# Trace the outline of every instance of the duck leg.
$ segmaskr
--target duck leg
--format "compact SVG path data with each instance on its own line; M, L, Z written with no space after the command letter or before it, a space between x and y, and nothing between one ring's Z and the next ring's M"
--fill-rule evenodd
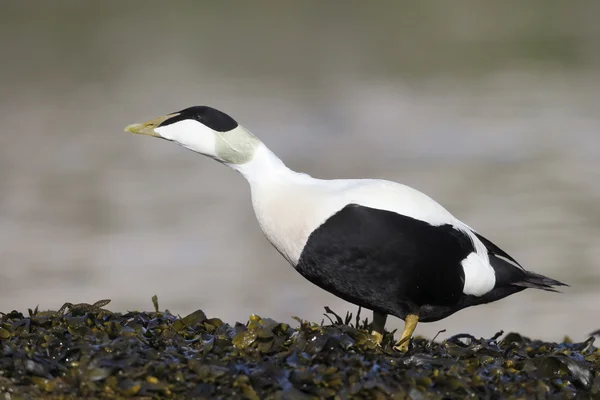
M371 334L374 338L375 342L379 345L381 344L383 338L385 322L386 323L387 316L388 315L374 311L373 314L372 330Z
M415 329L419 319L419 316L415 314L408 314L405 318L405 326L402 334L400 339L398 343L394 348L394 349L399 351L404 352L408 351L410 339Z

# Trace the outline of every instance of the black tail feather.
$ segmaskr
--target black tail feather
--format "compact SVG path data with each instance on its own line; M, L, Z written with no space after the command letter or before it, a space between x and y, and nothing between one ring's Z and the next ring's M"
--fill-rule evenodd
M490 262L495 271L496 277L496 288L506 287L508 286L524 288L534 288L552 292L560 292L553 287L557 286L570 286L564 283L533 272L527 271L512 257L488 239L477 233L473 232L486 247L488 251Z
M560 292L553 287L558 286L569 286L564 283L533 272L528 271L514 265L492 254L489 255L491 265L495 269L496 279L496 288L510 286L514 286L524 288L533 288L553 292Z
M529 271L525 271L525 277L518 281L509 283L512 285L528 288L534 288L552 292L561 292L553 288L556 286L570 286L564 283L547 277L540 274L534 273Z
M561 293L554 287L569 285L536 273L525 270L519 265L513 264L493 253L489 253L489 261L495 272L495 276L496 280L494 288L489 292L481 296L466 295L462 296L458 306L451 311L454 312L466 307L493 302L529 288L539 289L551 292L556 292ZM439 316L427 319L433 321L437 320ZM500 255L511 260L510 256Z

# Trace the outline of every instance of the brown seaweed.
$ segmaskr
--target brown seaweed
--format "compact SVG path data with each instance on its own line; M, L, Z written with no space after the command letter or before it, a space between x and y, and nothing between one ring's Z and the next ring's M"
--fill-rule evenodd
M118 313L103 309L111 300L102 300L91 305L67 303L57 311L29 310L28 317L17 311L0 315L0 393L12 399L124 398L198 398L293 399L337 398L377 399L548 398L598 398L600 394L600 352L594 345L594 336L581 343L573 343L569 340L557 343L528 339L516 333L498 334L486 339L460 333L440 342L416 337L406 355L393 351L393 332L386 332L381 347L374 343L369 332L369 322L349 313L343 318L326 308L327 323L312 323L299 319L296 327L252 314L246 323L228 324L217 318L208 318L203 311L198 310L182 318L165 311L159 311L158 300L153 296L154 311Z

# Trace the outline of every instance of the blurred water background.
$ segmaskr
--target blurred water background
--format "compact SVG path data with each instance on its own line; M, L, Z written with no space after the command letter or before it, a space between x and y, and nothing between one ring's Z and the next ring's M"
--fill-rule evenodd
M424 191L518 259L525 267L572 284L562 295L529 290L493 304L467 309L441 322L419 325L417 334L432 336L440 329L448 329L441 337L461 332L488 337L502 329L550 340L561 340L566 333L578 341L599 327L600 231L600 1L385 1L369 3L358 1L189 1L24 1L0 2L0 310L57 309L65 302L91 302L110 297L110 310L152 309L151 296L157 294L162 307L183 315L199 308L228 322L245 321L251 312L290 322L293 315L320 322L325 304L342 313L358 309L313 286L293 270L262 236L251 207L248 187L241 176L217 163L163 141L124 133L123 126L198 104L212 105L229 113L258 136L291 167L321 178L375 177L399 181ZM401 321L391 318L389 328L401 327Z

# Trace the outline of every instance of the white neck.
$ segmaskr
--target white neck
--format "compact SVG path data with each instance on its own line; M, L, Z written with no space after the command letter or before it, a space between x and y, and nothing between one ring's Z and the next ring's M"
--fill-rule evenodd
M249 162L242 164L226 164L243 175L250 184L250 185L277 180L292 180L297 177L307 177L307 175L296 172L290 169L269 149L261 142L253 157Z

